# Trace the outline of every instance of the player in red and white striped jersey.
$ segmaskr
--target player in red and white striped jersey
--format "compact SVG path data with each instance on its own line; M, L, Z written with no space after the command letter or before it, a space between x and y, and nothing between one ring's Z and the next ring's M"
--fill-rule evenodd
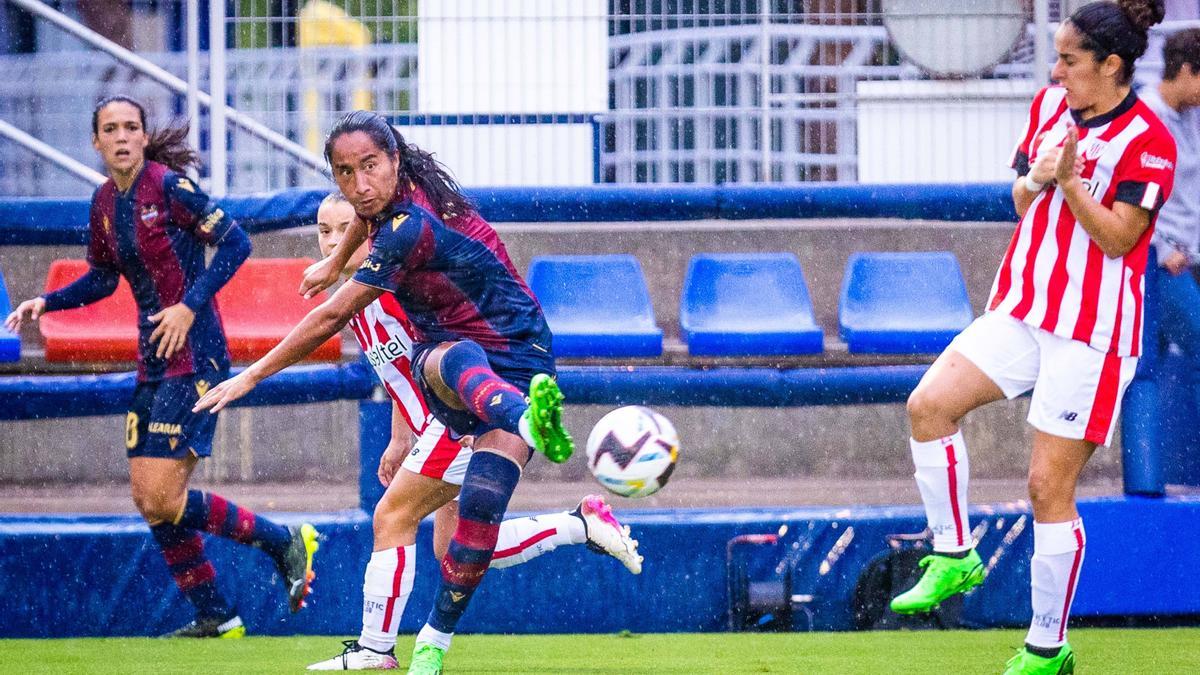
M1085 533L1073 499L1078 476L1098 444L1110 443L1123 392L1133 376L1141 343L1144 273L1155 216L1171 192L1176 158L1175 142L1160 120L1130 89L1134 61L1145 51L1149 26L1163 19L1162 0L1101 1L1079 8L1054 36L1058 56L1051 76L1058 83L1037 93L1011 162L1018 175L1011 192L1020 220L998 272L985 313L960 334L932 366L908 400L916 476L933 536L934 554L922 562L925 572L918 584L893 600L892 609L904 613L922 612L983 582L984 571L967 520L968 459L958 421L968 412L987 403L1033 391L1028 420L1035 430L1028 485L1034 513L1034 554L1031 566L1033 617L1024 648L1010 661L1006 673L1073 673L1074 655L1066 640L1067 621L1084 554Z
M375 548L366 571L364 585L363 629L359 639L337 657L311 665L310 670L354 670L398 667L392 652L401 616L415 577L415 541L418 522L436 509L434 547L439 560L445 553L457 524L456 496L472 453L468 439L457 439L430 412L410 372L413 327L392 294L384 294L351 319L350 327L393 404L391 441L382 456L378 473L381 483L388 487L374 514ZM614 556L636 575L642 563L636 544L600 496L586 496L574 510L503 521L490 567L503 568L527 562L562 545L587 543L592 550ZM323 201L318 212L318 240L323 257L334 249L356 213L340 193L333 193ZM365 244L347 265L347 274L356 270L368 252Z

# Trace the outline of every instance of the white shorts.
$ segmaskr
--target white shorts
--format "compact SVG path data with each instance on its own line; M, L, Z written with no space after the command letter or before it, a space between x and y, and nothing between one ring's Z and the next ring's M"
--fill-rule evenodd
M462 486L467 466L472 453L471 449L461 445L458 440L451 438L451 432L439 421L432 418L402 464L402 468L414 473L437 479L449 484Z
M978 318L953 340L947 349L955 350L979 368L1011 399L1033 390L1028 420L1031 425L1042 432L1065 438L1085 440L1107 446L1111 441L1123 395L1136 370L1137 357L1123 357L1098 351L1082 342L1059 336L1023 322L1007 314L990 312Z

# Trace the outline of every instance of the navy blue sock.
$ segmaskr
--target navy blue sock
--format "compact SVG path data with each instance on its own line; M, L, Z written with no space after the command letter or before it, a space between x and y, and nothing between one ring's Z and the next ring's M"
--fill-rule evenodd
M528 407L523 393L493 371L482 348L473 341L461 341L449 348L443 355L440 366L443 381L456 391L468 410L477 418L500 429L519 435L519 420Z
M517 464L508 458L490 451L478 450L470 459L459 498L459 521L448 550L441 563L442 578L428 622L432 628L445 633L453 633L457 624L488 567L497 541L499 527L521 473Z
M178 524L183 527L206 532L260 548L276 559L284 557L291 542L291 532L285 527L266 518L260 517L250 510L227 500L217 494L191 489L188 493L185 507Z
M223 621L232 617L234 613L218 589L215 580L215 569L205 555L203 541L199 532L168 523L163 523L151 527L151 533L161 549L169 569L179 589L195 607L199 619L215 618Z

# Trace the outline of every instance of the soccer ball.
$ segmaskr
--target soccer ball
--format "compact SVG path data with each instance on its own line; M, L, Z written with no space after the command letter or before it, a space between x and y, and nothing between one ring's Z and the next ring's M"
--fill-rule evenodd
M653 494L666 484L675 467L678 453L678 438L674 426L663 416L644 406L626 406L611 411L601 418L589 435L586 448L589 468L600 484L613 493L626 497L639 498Z

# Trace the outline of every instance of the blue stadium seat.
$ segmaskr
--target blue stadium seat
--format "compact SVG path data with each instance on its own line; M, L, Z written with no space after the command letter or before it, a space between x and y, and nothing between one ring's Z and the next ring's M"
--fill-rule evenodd
M662 354L662 331L656 326L649 294L640 264L632 255L565 255L536 257L531 263L528 275L529 284L542 306L554 336L553 351L558 357L654 357Z
M842 286L839 307L840 336L852 353L936 353L944 349L955 335L971 323L974 317L957 257L949 252L906 252L902 253L855 253L849 258Z
M0 362L15 362L20 360L20 337L8 331L2 324L3 319L0 318ZM13 310L2 271L0 271L0 317L6 317Z
M740 254L698 254L691 259L683 289L680 310L681 332L691 355L703 356L792 355L823 352L823 332L815 321L811 299L798 258L789 253Z

